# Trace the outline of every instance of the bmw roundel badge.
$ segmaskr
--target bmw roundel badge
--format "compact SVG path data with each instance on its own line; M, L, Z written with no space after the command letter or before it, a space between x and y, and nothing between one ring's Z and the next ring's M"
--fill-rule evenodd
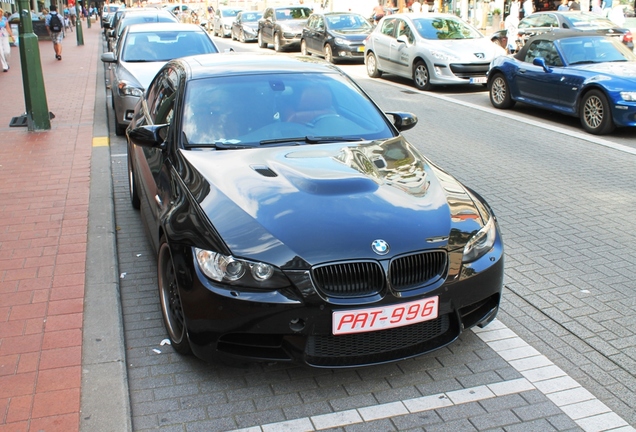
M376 254L381 255L386 255L389 251L389 246L387 242L383 240L379 239L373 241L371 245L372 249Z

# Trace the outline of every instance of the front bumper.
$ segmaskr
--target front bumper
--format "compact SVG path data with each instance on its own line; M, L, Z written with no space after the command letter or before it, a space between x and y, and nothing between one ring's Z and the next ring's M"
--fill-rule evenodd
M474 83L475 80L482 80L484 84L486 81L487 73L491 63L484 63L466 64L435 62L432 69L429 71L430 75L430 82L433 84L469 84Z
M464 329L489 323L496 316L500 303L503 281L503 249L496 249L463 269L461 277L413 297L408 297L408 293L396 294L388 293L380 302L369 304L337 304L327 301L312 290L311 281L302 271L290 278L297 285L286 291L268 292L240 292L224 286L213 284L200 271L193 258L189 263L187 272L193 275L190 288L180 291L191 346L195 355L205 360L221 358L250 361L302 362L311 366L328 368L355 367L390 362L417 356L445 346L454 341ZM332 313L407 302L435 296L439 296L439 316L433 320L391 329L334 336L332 332Z
M334 44L332 47L333 57L336 58L345 60L346 59L354 60L355 59L364 60L364 48L365 48L363 44L357 45L342 45Z
M113 98L115 115L116 115L116 123L120 124L125 125L129 124L132 118L134 111L136 105L140 98L136 96L126 95L128 96L122 96L118 95L116 87L110 90L114 92Z

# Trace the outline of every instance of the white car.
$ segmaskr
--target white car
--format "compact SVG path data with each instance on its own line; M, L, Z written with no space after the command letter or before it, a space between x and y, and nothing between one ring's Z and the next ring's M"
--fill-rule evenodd
M365 41L365 61L367 72L370 77L379 77L385 72L413 79L415 86L421 90L430 90L433 85L476 84L485 84L490 63L495 57L506 54L504 50L492 42L475 28L457 16L446 14L409 14L390 14L383 18Z
M232 25L238 13L242 10L238 8L227 8L219 8L216 12L214 16L213 25L213 32L214 36L230 37L232 30Z

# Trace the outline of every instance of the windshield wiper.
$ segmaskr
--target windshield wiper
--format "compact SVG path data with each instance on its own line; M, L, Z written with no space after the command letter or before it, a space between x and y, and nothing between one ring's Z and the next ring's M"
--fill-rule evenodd
M329 143L336 142L351 142L364 141L364 139L360 137L352 137L330 136L306 136L302 137L294 137L277 139L265 140L260 141L260 145L281 144L289 143L290 144L294 143L294 144L298 145L302 143L309 144Z

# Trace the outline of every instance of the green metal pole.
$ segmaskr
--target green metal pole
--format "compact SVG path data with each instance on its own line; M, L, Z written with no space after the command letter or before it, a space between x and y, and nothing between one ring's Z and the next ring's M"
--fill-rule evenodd
M76 10L76 34L77 44L78 46L83 45L84 45L84 41L82 28L81 23L81 11L79 7L79 2L76 0L75 6Z
M28 0L18 0L18 7L20 12L19 35L18 42L20 54L28 131L51 130L50 119L44 83L37 35L33 31L33 25Z

